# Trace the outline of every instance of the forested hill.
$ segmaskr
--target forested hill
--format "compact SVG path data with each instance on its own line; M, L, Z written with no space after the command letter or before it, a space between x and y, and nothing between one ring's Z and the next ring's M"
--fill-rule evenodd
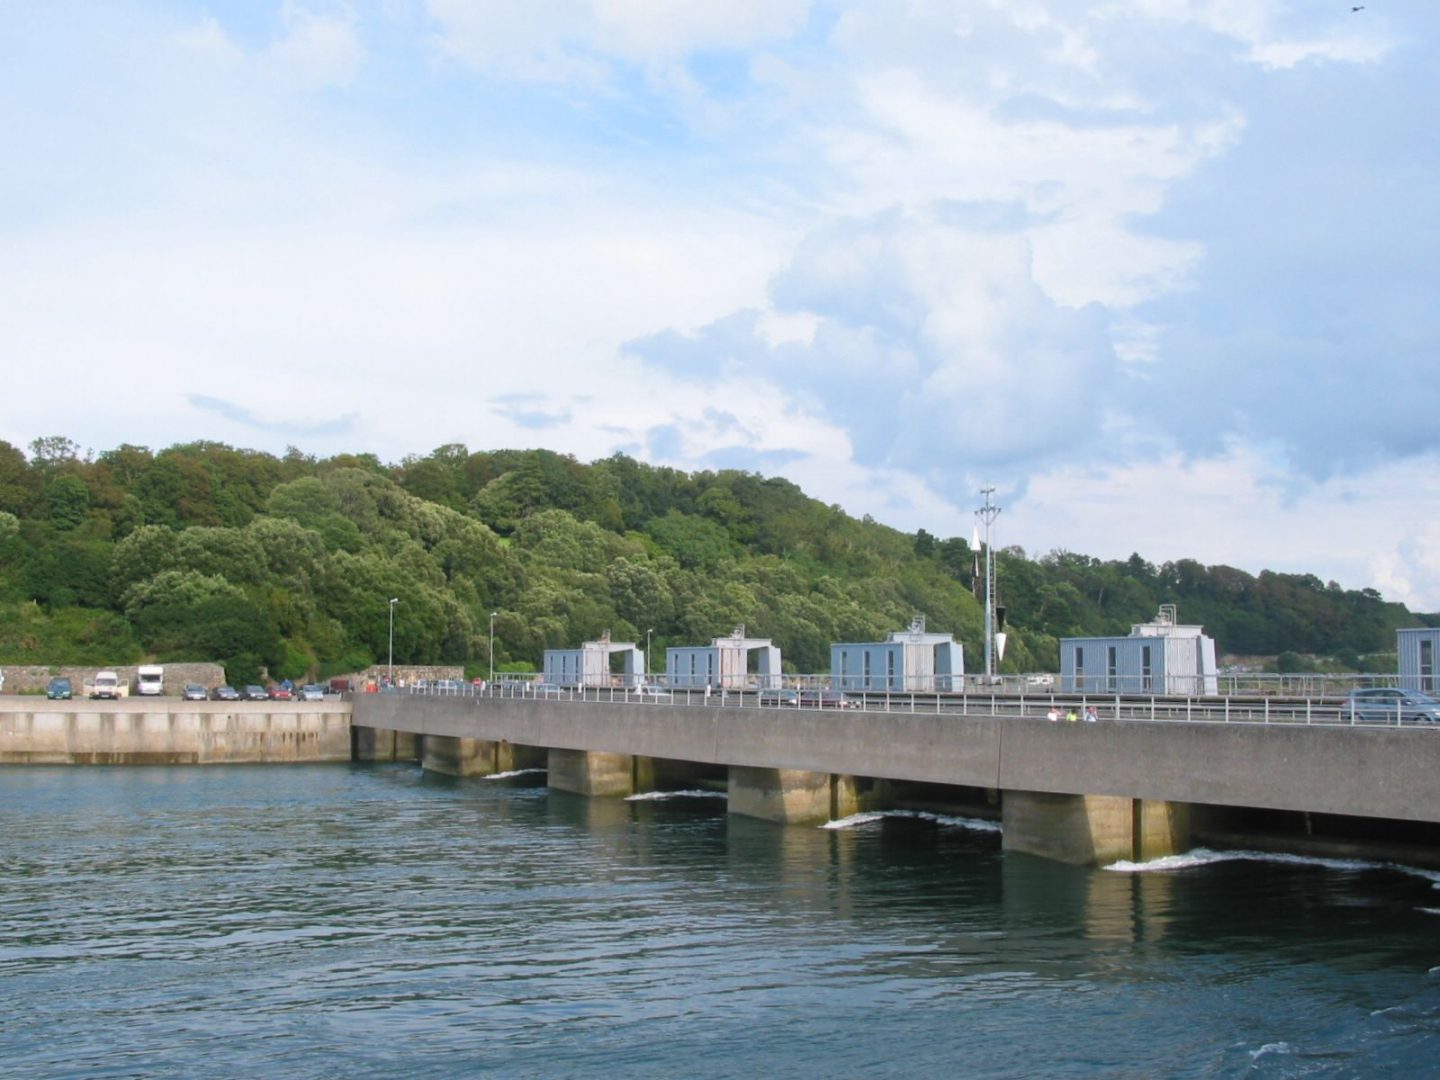
M355 670L385 658L392 596L396 662L455 662L486 670L491 611L498 666L538 664L545 647L572 647L609 629L615 640L652 640L656 657L666 645L703 643L739 625L782 646L787 670L825 671L831 642L878 640L923 612L931 630L953 631L966 645L972 670L980 653L982 610L972 593L974 556L966 539L906 534L815 501L787 481L734 471L683 473L618 455L589 464L543 450L472 452L456 444L390 466L367 454L315 459L294 450L282 457L206 442L155 451L127 444L92 456L61 437L33 442L28 454L0 441L0 663L127 663L139 660L222 660L232 680L250 679L263 664L276 677ZM1010 635L1004 671L1055 670L1060 636L1120 632L1153 616L1161 603L1177 603L1183 621L1203 623L1225 653L1327 653L1353 669L1366 654L1393 650L1395 627L1423 621L1370 590L1346 591L1307 575L1259 574L1195 563L1106 562L1062 551L1033 558L1012 547L998 554L998 580Z

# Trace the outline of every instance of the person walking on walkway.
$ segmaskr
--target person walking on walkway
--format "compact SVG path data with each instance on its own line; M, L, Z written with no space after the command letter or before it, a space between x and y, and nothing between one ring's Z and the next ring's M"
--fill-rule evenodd
M1087 705L1085 709L1084 720L1088 722L1094 722L1098 721L1098 713L1094 705Z

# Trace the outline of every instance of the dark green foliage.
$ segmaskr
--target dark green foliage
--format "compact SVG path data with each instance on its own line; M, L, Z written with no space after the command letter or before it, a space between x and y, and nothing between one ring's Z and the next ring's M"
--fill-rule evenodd
M454 662L474 674L489 670L490 612L495 612L495 662L504 670L534 670L545 648L573 646L608 630L616 640L653 641L658 667L666 645L701 644L743 623L750 635L775 639L790 670L824 671L833 642L877 640L923 613L931 630L955 632L976 668L983 638L975 553L964 538L900 532L809 499L790 481L731 470L686 474L617 455L588 465L546 450L473 452L455 443L389 467L367 454L318 460L292 448L281 458L202 441L159 451L127 445L92 456L57 435L32 443L32 458L0 442L0 661L125 663L140 658L221 660L234 681L343 673L390 656L392 596L395 662ZM1185 622L1203 624L1225 652L1282 656L1281 667L1333 662L1388 671L1396 627L1422 621L1371 590L1347 591L1307 575L1246 572L1184 559L1156 566L1138 556L1108 562L1058 549L1034 559L1014 547L994 553L1009 642L1002 671L1055 670L1063 636L1122 633L1172 602Z
M286 655L280 636L261 611L243 597L217 595L190 603L168 602L146 606L133 620L145 648L160 661L218 661L226 667L228 678L253 682L261 666L267 666L273 675L302 673L281 671Z

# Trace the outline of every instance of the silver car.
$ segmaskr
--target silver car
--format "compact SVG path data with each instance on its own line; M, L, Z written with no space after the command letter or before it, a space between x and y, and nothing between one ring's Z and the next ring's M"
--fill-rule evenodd
M1345 706L1345 716L1353 722L1397 723L1402 722L1440 722L1440 701L1424 693L1396 688L1364 688L1351 691Z

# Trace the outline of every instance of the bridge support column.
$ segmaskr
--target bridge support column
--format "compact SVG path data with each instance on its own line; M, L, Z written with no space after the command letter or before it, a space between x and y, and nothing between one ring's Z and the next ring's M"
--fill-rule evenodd
M418 744L420 738L411 733L354 725L352 729L352 760L358 762L391 761L415 761L420 759Z
M1190 816L1187 804L1109 796L1054 794L1006 790L1002 796L1003 849L1031 854L1074 865L1104 865L1121 860L1141 861L1183 852L1190 847Z
M551 788L589 796L627 796L635 793L635 759L630 755L592 751L583 751L551 748L548 753L548 784Z
M507 742L444 736L426 735L422 741L421 763L425 770L452 776L490 775L494 773L511 770L514 766L512 745Z
M729 768L728 807L730 813L785 824L816 824L848 816L861 808L855 777L801 770L733 766Z

